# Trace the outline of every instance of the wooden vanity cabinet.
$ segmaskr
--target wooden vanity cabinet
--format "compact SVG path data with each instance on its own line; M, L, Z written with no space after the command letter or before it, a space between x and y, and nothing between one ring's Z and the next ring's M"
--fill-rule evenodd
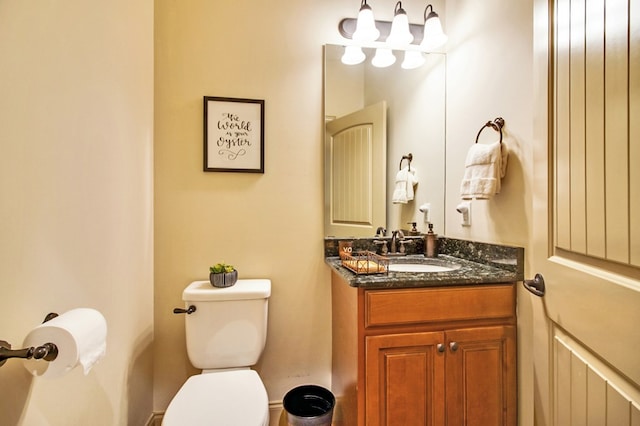
M517 418L515 283L502 284L371 290L351 287L334 271L332 279L333 319L333 375L332 388L338 400L333 425L383 426L442 425L493 425L516 426Z

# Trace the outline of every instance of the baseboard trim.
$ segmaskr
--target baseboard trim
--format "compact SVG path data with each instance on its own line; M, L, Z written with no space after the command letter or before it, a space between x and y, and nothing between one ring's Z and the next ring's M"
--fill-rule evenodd
M269 401L269 415L270 419L269 424L271 426L286 426L287 424L286 413L285 413L282 400L275 401Z

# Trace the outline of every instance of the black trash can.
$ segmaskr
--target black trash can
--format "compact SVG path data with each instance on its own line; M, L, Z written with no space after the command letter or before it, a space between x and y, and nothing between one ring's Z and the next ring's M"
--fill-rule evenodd
M283 400L284 408L287 414L287 421L290 426L330 426L332 421L333 411L335 404L335 397L330 391L320 386L314 385L303 385L292 389L286 394Z

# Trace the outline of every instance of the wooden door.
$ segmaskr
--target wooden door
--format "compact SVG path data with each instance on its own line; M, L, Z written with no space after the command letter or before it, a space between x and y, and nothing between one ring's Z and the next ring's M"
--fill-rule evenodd
M515 426L517 422L516 343L515 326L494 326L446 331L446 425L451 426L484 426L488 425L503 426Z
M409 426L444 425L444 361L445 353L437 346L444 344L444 336L442 332L420 332L418 333L395 334L366 337L366 392L365 425L370 426L393 426L398 425Z
M533 295L535 421L537 425L572 425L595 424L635 425L640 423L640 365L638 354L640 338L640 227L637 223L640 212L640 49L640 9L636 0L535 0L536 115L534 121L534 213L532 273L541 273L545 283L545 294L540 299Z
M355 112L326 123L325 158L325 231L329 236L374 237L378 226L386 227L386 103L382 101Z

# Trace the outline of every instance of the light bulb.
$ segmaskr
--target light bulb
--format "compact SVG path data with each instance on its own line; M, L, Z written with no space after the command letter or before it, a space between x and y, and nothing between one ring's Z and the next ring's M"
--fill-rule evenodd
M423 40L420 45L424 51L431 51L436 49L445 44L448 38L443 32L441 23L438 14L432 11L425 18L423 37ZM425 11L426 16L426 11L432 5L428 5Z
M405 52L404 59L401 65L402 69L414 69L420 67L427 61L421 51L410 50Z
M413 40L413 36L410 31L407 14L401 6L401 2L397 2L394 17L391 26L390 34L385 41L393 48L403 48L409 45Z
M360 9L356 23L356 29L352 36L353 41L366 42L372 42L378 39L380 35L379 31L376 27L372 10L370 6L366 4L366 0L363 0L363 3Z
M373 66L380 68L384 68L392 65L395 63L396 59L391 49L383 48L378 48L374 57L371 62Z
M345 51L341 59L341 63L348 65L354 65L362 63L366 58L365 54L359 46L345 46Z

